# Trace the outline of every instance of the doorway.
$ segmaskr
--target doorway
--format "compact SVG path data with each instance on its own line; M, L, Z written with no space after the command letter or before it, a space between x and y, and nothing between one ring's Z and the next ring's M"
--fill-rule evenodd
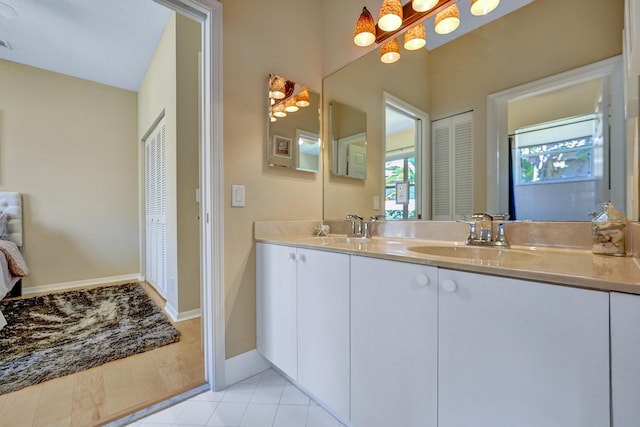
M429 118L427 114L411 105L392 95L384 92L383 113L384 157L382 166L384 171L383 194L385 219L429 219L430 205L430 169Z
M220 390L226 386L225 373L225 332L223 274L222 270L224 247L222 239L223 231L223 167L222 144L223 133L222 112L222 3L217 0L153 0L201 23L202 35L202 52L200 70L200 192L200 263L202 334L205 363L205 378L211 390Z

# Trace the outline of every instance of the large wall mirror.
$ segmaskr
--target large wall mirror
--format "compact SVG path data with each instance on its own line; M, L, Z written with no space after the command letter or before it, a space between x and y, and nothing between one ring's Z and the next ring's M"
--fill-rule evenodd
M508 127L518 114L537 114L525 111L531 107L514 105L513 112L504 125L500 142L488 140L488 99L490 95L618 56L622 53L621 35L624 22L624 2L620 0L607 2L575 0L552 1L538 0L432 50L402 51L400 60L393 64L382 64L379 59L379 49L374 50L325 78L323 84L323 114L328 124L329 100L346 103L366 113L367 121L367 177L363 180L349 180L327 173L324 177L324 219L340 219L350 212L366 216L383 214L385 190L385 112L384 92L426 113L432 122L472 111L472 177L469 192L473 211L505 212L509 206L497 201L508 200L509 168L499 167L509 156L508 137L516 131ZM598 115L610 113L616 115L618 134L611 135L610 148L612 156L605 159L605 151L597 146L595 155L608 162L624 159L625 141L622 99L612 99L616 104L604 112L602 104L594 98L605 95L590 92L574 102L584 105L581 98L589 98L591 113ZM624 180L599 185L604 192L610 186L624 196ZM533 120L529 117L521 122L520 128L555 120L556 118ZM583 207L569 220L590 220ZM538 99L546 110L560 102L553 99ZM431 175L430 164L424 161L419 170L425 178ZM594 192L594 200L601 202L612 194ZM428 194L428 180L423 179L421 194ZM537 219L570 219L542 214ZM624 174L624 163L611 166ZM625 210L623 196L616 205ZM431 212L424 212L422 219L431 219ZM574 116L571 106L563 116ZM329 129L327 123L323 128L323 134L328 135ZM603 79L593 84L602 88ZM606 86L605 91L618 90L611 86ZM607 77L607 85L616 85ZM332 164L327 152L326 163ZM574 158L584 153L575 151ZM574 171L579 163L573 160Z
M269 120L267 148L268 148L268 161L270 166L289 168L309 172L319 172L321 163L320 120L319 114L320 96L303 85L276 74L270 74L268 78L268 112Z

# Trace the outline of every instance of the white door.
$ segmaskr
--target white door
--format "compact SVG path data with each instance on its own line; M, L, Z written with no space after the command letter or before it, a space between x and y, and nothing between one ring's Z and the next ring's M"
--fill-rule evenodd
M349 350L350 346L349 317L350 292L349 287L349 255L330 252L302 249L298 248L298 382L306 390L337 413L347 418L349 413L349 393L350 363Z
M605 427L610 425L609 368L609 293L559 286L439 269L439 398L438 407L439 427L481 426L502 427Z
M260 243L256 243L256 250L257 268L256 272L257 294L257 351L270 362L294 380L297 380L297 302L296 259L297 249L292 247Z
M366 147L354 144L349 144L347 147L348 167L347 176L356 178L365 179L366 177L367 158L366 151Z
M612 406L613 426L618 427L636 427L640 422L640 328L640 295L634 295L618 293L611 293L611 337L612 391Z
M150 133L145 142L145 217L146 279L163 297L167 297L166 264L166 207L167 203L166 188L166 147L165 124L163 117Z
M363 257L351 256L351 420L354 427L387 427L391 426L422 427L435 427L437 423L437 326L438 299L437 268L428 266Z

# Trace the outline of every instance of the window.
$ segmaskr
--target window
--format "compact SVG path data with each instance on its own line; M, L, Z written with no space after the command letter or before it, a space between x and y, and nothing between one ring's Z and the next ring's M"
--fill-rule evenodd
M593 179L593 136L587 136L563 141L517 148L517 154L519 170L517 184L527 184L556 182L561 181Z
M416 156L412 153L399 158L388 158L385 163L385 219L416 219ZM408 182L409 194L408 203L397 203L396 198L397 182Z

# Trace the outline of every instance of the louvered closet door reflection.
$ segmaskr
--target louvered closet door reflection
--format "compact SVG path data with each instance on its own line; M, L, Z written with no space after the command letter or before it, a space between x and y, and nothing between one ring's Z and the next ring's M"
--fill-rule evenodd
M432 122L432 220L449 220L462 218L472 214L473 208L473 134L472 111Z
M156 126L145 141L145 188L146 248L146 280L157 289L160 294L166 298L167 285L166 280L166 143L164 118Z

